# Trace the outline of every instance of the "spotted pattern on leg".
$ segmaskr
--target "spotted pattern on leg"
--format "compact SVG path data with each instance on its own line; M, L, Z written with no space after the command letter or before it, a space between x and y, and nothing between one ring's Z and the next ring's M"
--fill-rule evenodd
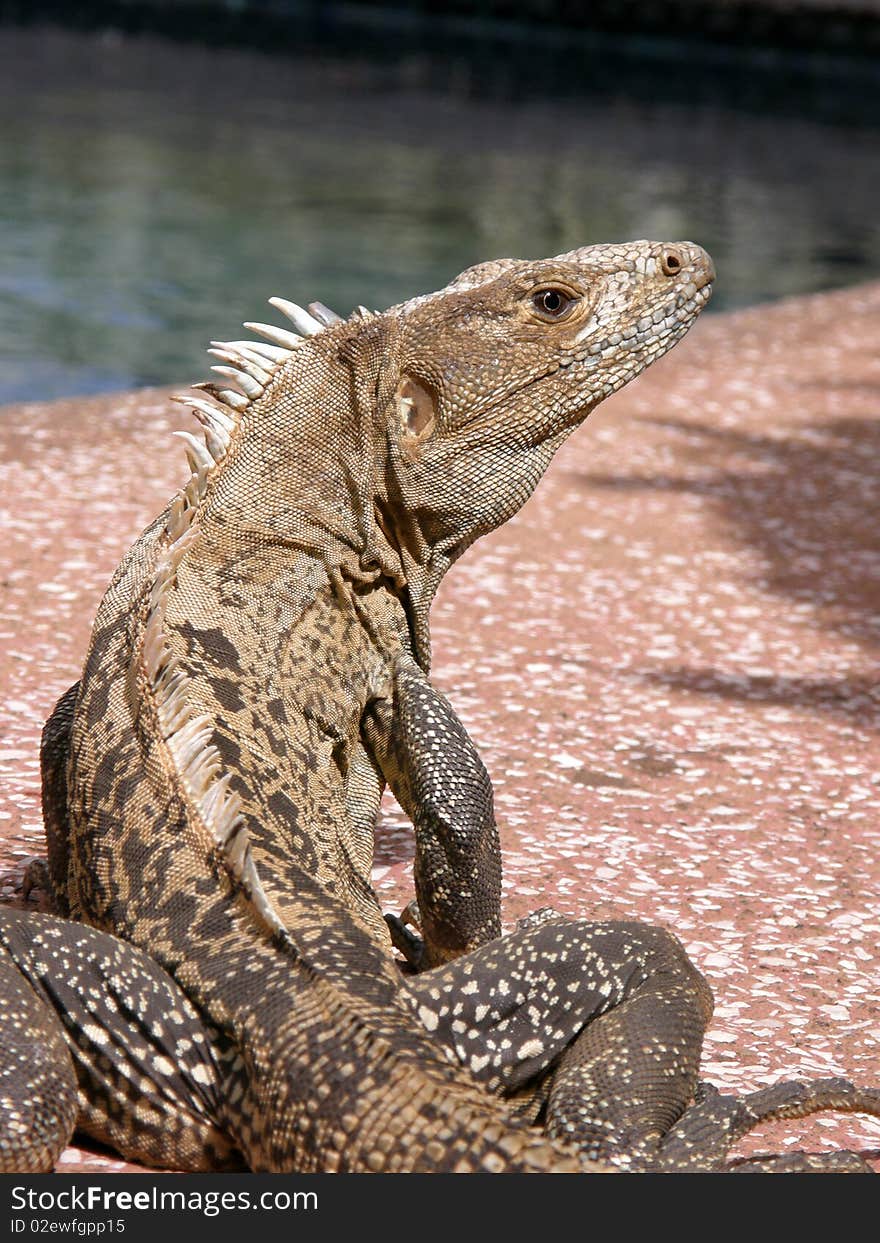
M535 926L520 929L450 964L405 981L402 992L424 1025L475 1078L497 1094L515 1097L552 1070L546 1095L547 1133L572 1143L591 1156L613 1156L631 1144L638 1153L655 1143L683 1112L695 1089L703 1032L711 1012L711 994L674 936L661 929L639 924L575 922L545 918Z
M27 916L11 910L0 910L0 962L36 1002L18 1030L25 1044L38 1033L55 1031L52 1071L59 1079L63 1061L80 1098L78 1116L74 1086L74 1109L65 1134L61 1123L51 1129L58 1139L51 1147L55 1157L68 1139L76 1116L78 1130L112 1147L128 1160L175 1168L210 1170L241 1168L241 1160L223 1120L229 1077L235 1070L215 1032L198 1015L176 983L144 953L107 934L48 916ZM16 1032L16 1026L7 1021L0 1025L0 1033ZM4 1123L8 1124L7 1110L0 1108Z
M53 1010L27 980L7 953L0 946L0 1172L39 1173L50 1172L72 1134L77 1113L77 1082L61 1025Z

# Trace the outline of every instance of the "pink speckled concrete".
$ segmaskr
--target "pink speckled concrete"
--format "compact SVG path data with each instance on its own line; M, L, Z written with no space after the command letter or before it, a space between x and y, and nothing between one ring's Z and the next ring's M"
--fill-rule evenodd
M718 1004L705 1046L703 1075L727 1090L752 1089L787 1076L846 1074L863 1083L880 1083L880 696L874 674L880 635L880 538L877 527L880 447L879 285L702 320L674 353L604 406L562 451L541 488L518 518L474 548L453 571L434 606L435 682L451 697L494 777L505 858L507 920L548 903L569 915L650 919L674 929L713 984ZM0 708L0 830L6 842L0 898L14 899L23 861L41 850L37 740L42 721L78 671L100 593L123 551L186 475L179 447L168 434L187 417L155 390L117 397L14 407L0 413L6 531L0 633L5 690ZM880 1150L880 1121L827 1116L766 1129L740 1146L740 1153L796 1147ZM412 832L390 804L379 828L375 877L382 902L394 910L411 898ZM63 1168L128 1168L105 1157L69 1150Z

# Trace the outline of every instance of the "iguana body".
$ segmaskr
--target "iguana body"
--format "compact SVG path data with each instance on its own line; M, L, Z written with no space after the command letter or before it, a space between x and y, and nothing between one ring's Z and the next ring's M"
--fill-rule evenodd
M73 1126L71 1062L61 1046L60 1015L79 1084L79 1125L133 1158L184 1168L443 1170L594 1168L596 1161L679 1169L720 1164L730 1138L762 1112L712 1099L692 1108L702 1034L712 1008L707 986L671 935L642 925L548 922L500 939L500 854L488 776L454 712L429 683L429 604L446 569L475 538L506 520L525 502L558 447L595 405L675 344L708 298L713 268L697 246L640 243L585 249L539 263L500 261L471 269L438 294L346 321L282 304L309 339L264 327L272 346L232 343L219 350L236 388L206 385L212 400L192 399L206 439L187 438L193 478L123 560L99 610L81 682L61 702L45 734L44 788L51 871L58 903L78 924L0 917L11 1018L4 1027L13 1064L40 1033L39 1107L29 1135L18 1124L35 1079L14 1075L0 1157L11 1168L48 1167ZM416 830L415 882L424 942L393 932L422 973L403 982L370 881L375 816L386 781L412 819ZM826 1106L877 1110L878 1095L837 1084L784 1096L790 1113Z

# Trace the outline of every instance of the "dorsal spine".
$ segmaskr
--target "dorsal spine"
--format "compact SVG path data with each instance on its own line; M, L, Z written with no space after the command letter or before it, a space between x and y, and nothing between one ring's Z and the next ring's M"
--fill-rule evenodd
M301 337L269 325L245 324L269 339L272 344L246 341L212 342L210 353L228 365L211 368L226 379L226 387L213 381L193 386L197 393L207 393L212 400L188 394L177 394L171 399L190 408L203 429L202 438L187 431L175 433L183 439L191 476L169 506L162 551L156 564L142 643L143 664L156 713L160 735L180 783L187 807L200 819L234 888L244 895L270 934L291 945L290 936L257 874L239 796L231 787L231 776L223 771L221 756L213 739L213 722L208 715L195 712L189 693L189 674L172 650L166 631L166 605L181 562L198 537L200 510L216 471L226 457L245 411L263 396L272 381L305 342ZM304 333L311 336L324 329L322 323L293 303L271 299Z

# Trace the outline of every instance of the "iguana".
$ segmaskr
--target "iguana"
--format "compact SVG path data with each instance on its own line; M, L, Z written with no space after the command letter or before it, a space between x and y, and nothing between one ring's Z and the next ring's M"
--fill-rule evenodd
M764 1117L797 1116L823 1107L880 1112L880 1093L837 1081L784 1085L737 1100L697 1087L700 1045L713 1006L708 986L671 933L641 924L566 921L549 913L501 937L499 844L488 776L461 723L430 681L429 605L445 572L468 545L519 510L561 444L597 404L674 345L708 299L715 271L699 246L643 242L589 247L540 262L501 260L472 267L439 292L375 314L360 308L349 318L272 299L298 331L246 324L269 343L215 343L220 378L188 397L205 435L184 435L192 477L125 557L102 600L81 680L62 698L43 735L44 804L52 885L61 918L0 912L3 1072L0 1106L0 1167L48 1170L75 1126L133 1159L180 1169L502 1171L722 1168L730 1142ZM370 884L374 821L387 782L415 825L414 878L421 936L383 915ZM789 1153L768 1168L865 1168L855 1153L818 1158ZM403 975L391 945L398 944L417 971Z

